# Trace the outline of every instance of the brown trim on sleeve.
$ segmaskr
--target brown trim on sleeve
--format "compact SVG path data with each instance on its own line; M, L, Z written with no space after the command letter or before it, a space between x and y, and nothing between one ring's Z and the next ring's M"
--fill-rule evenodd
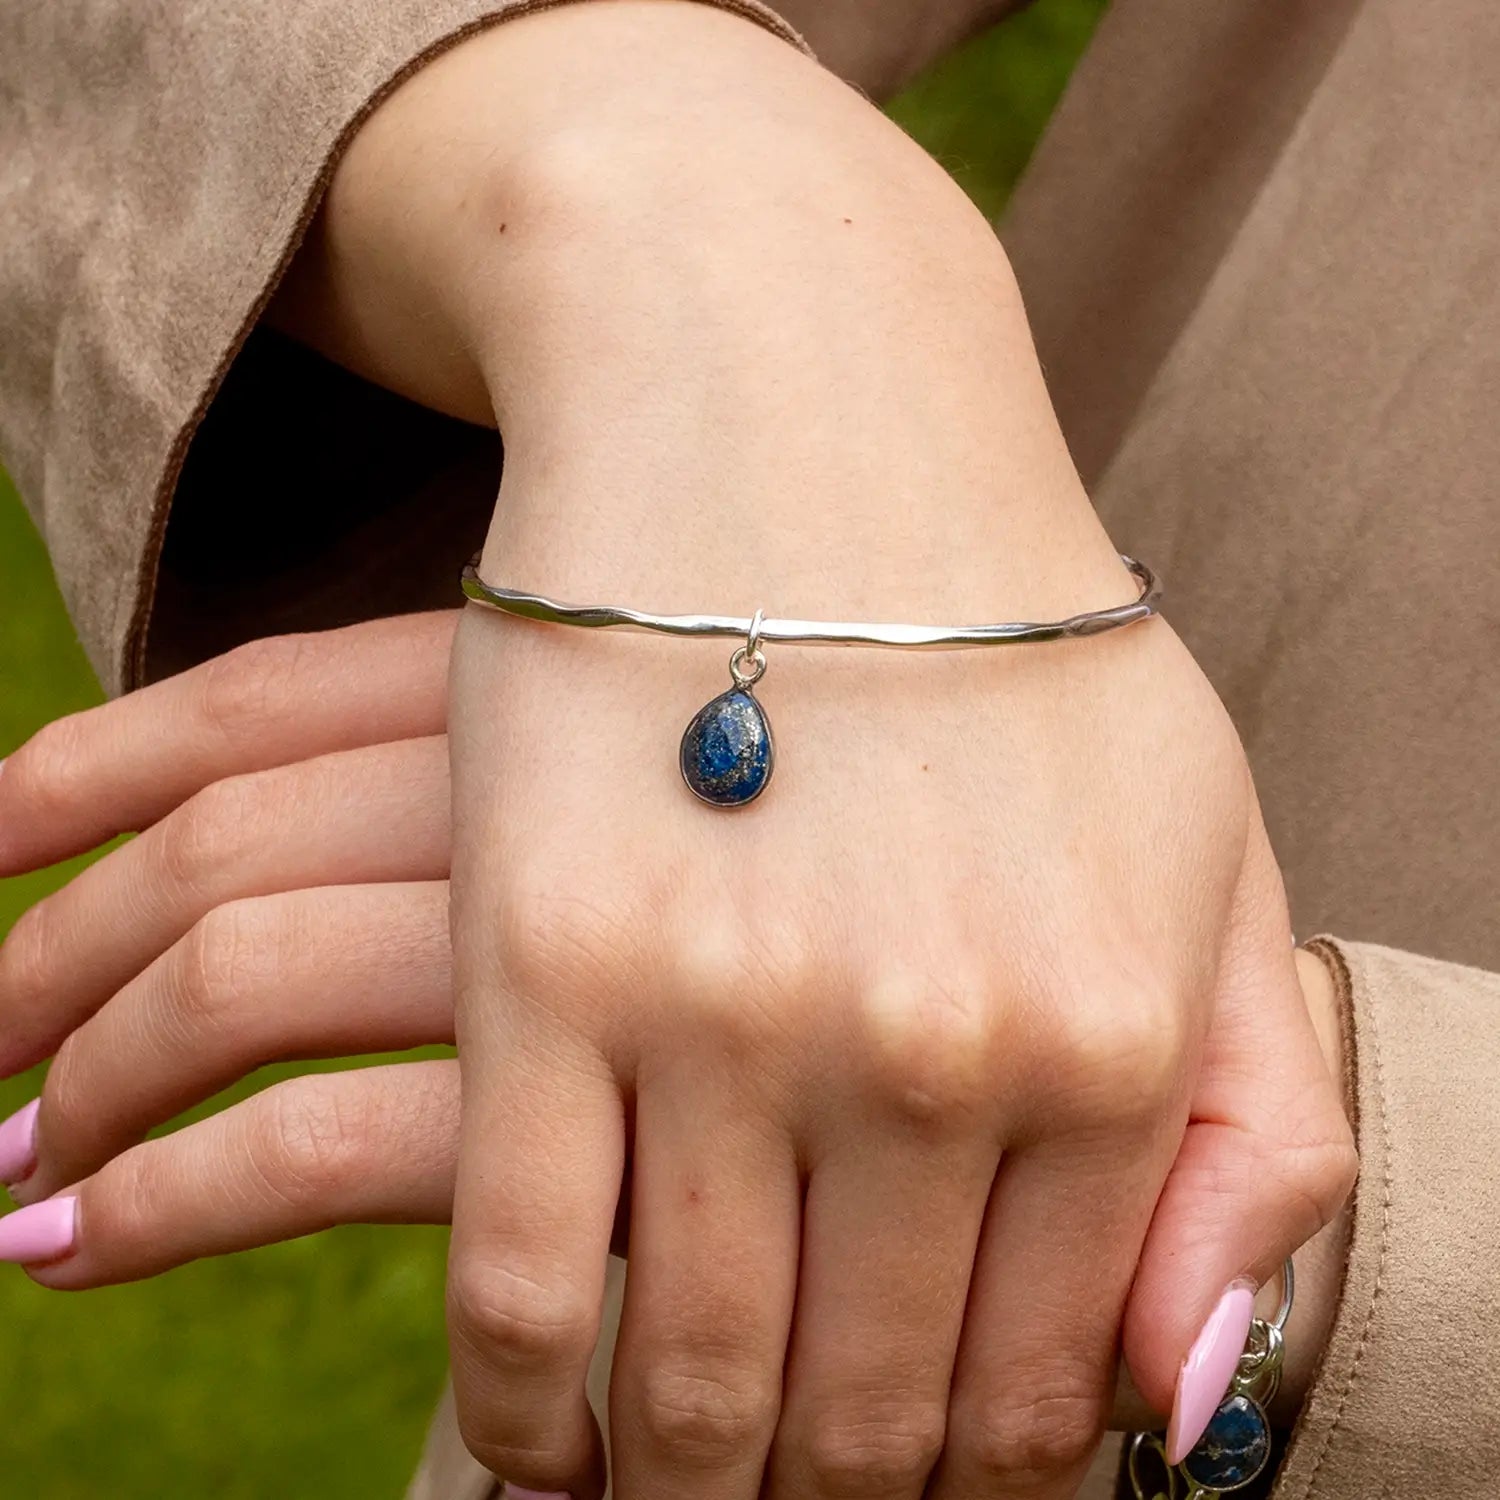
M1354 1225L1346 1260L1346 1277L1335 1322L1346 1325L1352 1312L1360 1327L1351 1351L1339 1339L1332 1340L1315 1375L1313 1393L1292 1435L1311 1445L1314 1456L1304 1476L1276 1485L1272 1500L1304 1500L1317 1494L1315 1487L1331 1446L1339 1433L1371 1339L1385 1283L1385 1269L1390 1243L1392 1184L1385 1075L1378 1020L1368 1005L1361 1025L1356 1026L1352 975L1340 948L1331 939L1319 937L1305 945L1331 971L1338 995L1347 1093L1352 1103L1350 1114L1360 1146L1361 1176L1356 1191ZM1361 1062L1370 1087L1361 1090Z

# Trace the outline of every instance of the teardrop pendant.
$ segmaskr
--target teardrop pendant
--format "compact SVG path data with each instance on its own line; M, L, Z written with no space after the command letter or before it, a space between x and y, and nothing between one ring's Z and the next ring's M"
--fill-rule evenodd
M1176 1466L1170 1464L1161 1434L1137 1433L1129 1446L1127 1474L1135 1500L1219 1500L1223 1495L1244 1489L1259 1477L1271 1459L1272 1447L1270 1427L1261 1403L1241 1390L1233 1389L1218 1408L1201 1438L1190 1453ZM1159 1468L1162 1477L1158 1482L1148 1477Z
M1253 1482L1265 1467L1271 1456L1272 1443L1269 1423L1259 1403L1243 1392L1233 1391L1219 1406L1199 1442L1181 1463L1181 1471L1192 1483L1215 1493L1241 1489Z
M715 806L734 807L750 803L767 787L773 768L774 756L769 721L749 686L735 686L707 703L689 722L681 741L679 762L682 776L689 789L702 800Z

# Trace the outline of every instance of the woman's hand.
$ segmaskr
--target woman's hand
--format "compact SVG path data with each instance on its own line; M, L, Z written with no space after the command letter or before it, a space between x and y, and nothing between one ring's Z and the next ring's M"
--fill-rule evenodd
M11 1074L57 1051L36 1112L6 1126L0 1166L19 1202L33 1202L87 1176L157 1126L267 1061L389 1050L452 1040L451 967L447 928L449 778L445 738L445 674L455 617L450 613L381 621L327 634L261 642L119 701L44 727L0 771L0 874L15 873L80 852L119 831L144 830L24 915L0 947L0 1069ZM258 1140L252 1121L271 1111L319 1111L335 1126L334 1100L354 1101L368 1088L445 1074L446 1067L290 1083L210 1123L198 1136ZM423 1128L414 1104L386 1117L390 1150L446 1151L447 1139ZM143 1265L120 1260L130 1239L98 1229L116 1274L144 1274L182 1256L160 1239ZM199 1255L264 1232L253 1211L241 1225L204 1218ZM309 1122L299 1141L310 1151L339 1147L340 1137ZM253 1155L223 1190L257 1168L274 1185L274 1164ZM427 1201L447 1215L446 1188ZM87 1277L87 1256L71 1272Z
M444 882L347 884L368 856L353 844L329 886L294 890L303 875L294 863L279 863L281 821L259 815L204 825L207 849L246 870L275 870L259 895L219 904L78 1026L65 1043L42 1097L41 1126L16 1154L17 1128L6 1126L0 1149L20 1200L45 1204L27 1256L32 1274L49 1287L76 1288L149 1275L195 1257L243 1249L347 1221L447 1221L458 1151L459 1081L454 1063L405 1064L292 1080L165 1138L134 1146L143 1131L265 1061L445 1040L453 1034ZM41 731L0 775L0 814L7 874L78 850L99 835L154 823L163 836L210 787L236 783L235 807L273 812L314 769L344 773L329 782L325 827L335 826L343 808L381 806L403 823L446 798L446 765L430 756L416 772L397 755L362 762L363 739L376 732L425 734L440 725L449 620L414 617L290 641L271 642ZM1284 1401L1295 1409L1336 1295L1341 1260L1337 1235L1324 1235L1299 1258L1299 1305ZM1340 1073L1337 1006L1324 966L1302 954L1302 988L1332 1076ZM72 970L88 972L108 949L109 929L83 926L69 952L33 953L51 967L45 988L66 999ZM27 926L14 947L0 948L0 1003L8 1018L24 1014L12 964L26 960ZM121 860L119 850L95 866L98 899L124 894L141 868ZM1146 1426L1151 1415L1126 1384L1115 1402L1111 1425ZM401 686L398 712L379 686ZM44 904L37 933L58 914Z
M1118 1335L1147 1399L1168 1406L1184 1355L1230 1282L1264 1279L1337 1208L1355 1171L1350 1135L1298 993L1282 896L1239 745L1207 683L1164 623L1053 648L932 656L774 650L761 694L779 733L779 768L768 796L731 817L697 805L675 778L681 725L725 680L722 648L569 632L476 614L456 641L450 720L454 777L454 945L464 1112L449 1299L460 1422L475 1454L514 1482L594 1500L604 1482L601 1445L582 1390L628 1153L632 1272L611 1400L618 1500L989 1499L1070 1494L1108 1412ZM1047 402L1014 283L991 231L932 162L848 89L754 27L701 6L622 2L548 10L454 49L393 96L353 142L282 309L286 323L374 377L476 419L492 408L506 441L506 471L484 575L568 598L725 613L928 620L1046 617L1122 601L1131 589L1081 490Z

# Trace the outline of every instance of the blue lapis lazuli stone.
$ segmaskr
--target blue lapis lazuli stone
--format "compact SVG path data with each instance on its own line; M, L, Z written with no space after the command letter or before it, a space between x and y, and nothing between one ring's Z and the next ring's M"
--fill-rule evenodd
M680 750L680 769L687 786L702 800L720 806L737 806L750 802L764 790L773 769L773 751L769 723L759 703L748 689L735 688L712 700L694 716L683 735Z
M1232 1395L1221 1404L1198 1443L1179 1466L1189 1479L1203 1488L1218 1491L1228 1491L1240 1488L1252 1482L1264 1468L1271 1455L1271 1435L1266 1417L1258 1404L1245 1395Z

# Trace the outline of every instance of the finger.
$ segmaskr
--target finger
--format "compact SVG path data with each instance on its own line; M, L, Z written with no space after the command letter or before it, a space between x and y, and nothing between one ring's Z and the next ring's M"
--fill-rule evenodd
M0 950L0 1073L14 1073L54 1051L66 1036L216 907L244 898L324 885L445 879L449 862L449 801L445 737L371 746L215 783L139 838L114 851L20 918Z
M980 1247L950 1403L948 1440L929 1500L1072 1500L1107 1424L1114 1403L1120 1320L1154 1203L1181 1129L1181 1109L1161 1130L1143 1117L1098 1120L1095 1130L1022 1147L1008 1155L997 1178Z
M34 1138L35 1169L10 1188L17 1202L33 1202L79 1180L162 1124L266 1063L393 1050L454 1039L446 882L320 888L244 900L217 907L65 1041L46 1076Z
M999 1155L998 1142L978 1150L913 1134L874 1150L851 1143L814 1164L805 1210L803 1262L782 1417L774 1446L768 1492L778 1500L827 1500L854 1495L874 1500L918 1500L944 1443L949 1389L984 1207Z
M1241 884L1220 978L1215 1019L1192 1104L1192 1119L1153 1219L1127 1312L1123 1346L1136 1386L1156 1410L1173 1412L1168 1445L1174 1462L1191 1449L1225 1393L1250 1322L1250 1289L1268 1281L1287 1257L1332 1219L1353 1185L1358 1161L1338 1086L1327 1067L1298 982L1280 882L1263 836L1255 843Z
M796 1289L800 1214L800 1182L790 1140L737 1107L733 1092L700 1059L692 1066L660 1071L637 1096L629 1278L611 1388L613 1491L618 1500L756 1500L780 1405L781 1378Z
M212 782L345 749L442 733L446 726L446 666L457 610L373 621L328 632L258 640L202 665L104 705L48 724L6 760L0 778L0 877L32 869L90 849L118 833L143 830Z
M509 999L494 1004L504 1023L459 1033L464 1082L463 1134L449 1273L449 1325L456 1403L461 1430L472 1453L498 1476L530 1489L595 1500L604 1490L604 1451L584 1387L600 1324L608 1250L621 1188L624 1152L623 1104L609 1066L568 1034L521 1023L521 1007Z
M187 1262L291 1239L343 1223L442 1223L451 1211L458 1139L459 1081L456 1063L441 1061L403 1064L292 1079L170 1136L139 1145L66 1193L23 1208L0 1221L0 1259L23 1261L37 1281L55 1289L77 1289L145 1278Z

